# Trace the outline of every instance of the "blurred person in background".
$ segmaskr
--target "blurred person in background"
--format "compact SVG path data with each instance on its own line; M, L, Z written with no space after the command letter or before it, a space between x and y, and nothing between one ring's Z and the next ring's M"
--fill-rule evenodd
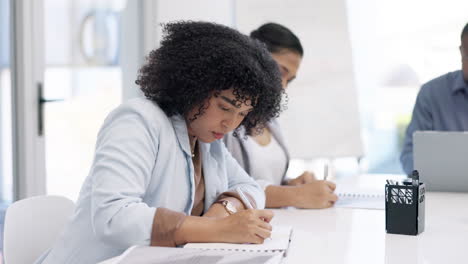
M225 137L225 144L234 157L238 161L251 177L255 179L265 191L266 199L266 207L273 208L292 206L302 208L330 208L338 198L334 193L336 187L334 183L324 180L317 180L312 172L306 171L290 181L285 178L290 159L287 147L284 141L278 121L274 119L268 123L262 134L245 136L244 133L250 129L243 127ZM280 70L283 90L287 87L295 78L301 63L304 52L300 40L290 29L275 23L266 23L250 33L251 38L264 42Z
M464 27L461 34L461 44L459 47L462 65L462 69L457 71L447 73L432 80L423 85L418 94L414 108L411 121L406 132L405 142L403 148L400 159L404 172L410 176L413 170L413 133L417 131L468 131L468 22Z

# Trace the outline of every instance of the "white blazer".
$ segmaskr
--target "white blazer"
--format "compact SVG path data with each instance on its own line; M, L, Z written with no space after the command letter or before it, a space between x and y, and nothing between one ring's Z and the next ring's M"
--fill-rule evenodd
M89 174L82 187L74 214L60 237L53 247L38 259L36 263L95 263L118 255L132 245L149 245L154 214L158 207L163 207L190 215L193 205L195 192L194 171L190 150L188 133L185 121L181 116L168 117L154 102L143 98L136 98L122 104L107 117L98 135L94 160ZM265 201L264 192L233 158L220 139L212 143L200 143L205 184L205 207L206 211L221 193L234 190L239 187L254 199L257 208L264 208Z

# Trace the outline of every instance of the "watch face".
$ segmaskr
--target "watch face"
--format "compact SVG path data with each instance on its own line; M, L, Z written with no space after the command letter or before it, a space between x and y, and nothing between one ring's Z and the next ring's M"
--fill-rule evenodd
M237 212L237 209L228 201L226 201L225 206L227 211L231 214L233 214Z

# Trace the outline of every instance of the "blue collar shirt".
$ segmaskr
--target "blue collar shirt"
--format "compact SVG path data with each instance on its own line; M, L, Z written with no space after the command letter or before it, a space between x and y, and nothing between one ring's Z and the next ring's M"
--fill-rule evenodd
M418 94L413 112L412 119L407 129L403 150L401 154L400 159L404 172L409 175L413 169L413 133L416 131L468 131L468 83L464 80L462 70L445 74L424 84Z

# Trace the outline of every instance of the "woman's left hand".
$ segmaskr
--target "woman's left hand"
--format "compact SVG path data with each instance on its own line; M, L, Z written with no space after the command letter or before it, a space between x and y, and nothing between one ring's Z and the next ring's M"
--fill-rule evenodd
M310 183L317 180L315 177L314 173L307 171L306 171L301 174L301 175L294 179L288 181L287 185L294 186L302 185L303 184Z

